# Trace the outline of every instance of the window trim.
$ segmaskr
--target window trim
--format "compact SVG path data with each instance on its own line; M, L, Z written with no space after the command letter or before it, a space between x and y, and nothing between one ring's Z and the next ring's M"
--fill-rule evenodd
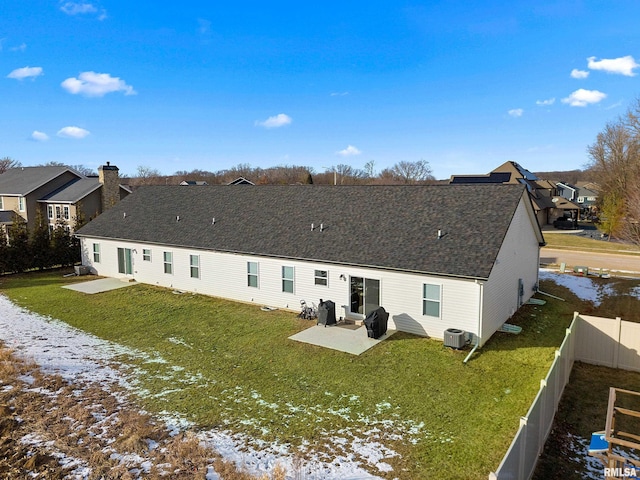
M52 220L54 217L54 210L53 205L49 204L47 206L47 216L49 220Z
M314 285L319 286L328 287L328 270L314 269ZM324 273L324 277L323 275L318 275L318 272Z
M442 284L428 283L423 283L422 294L422 310L423 316L426 316L434 318L442 318ZM428 298L427 293L427 286L436 287L438 288L438 298ZM433 304L437 305L438 309L438 314L434 315L427 313L427 308L426 308L428 304Z
M190 255L190 276L191 278L200 279L200 255ZM197 259L197 264L194 265L193 259ZM194 274L195 271L195 276Z
M143 261L146 261L151 262L151 249L143 249L142 251Z
M251 288L259 288L260 283L259 280L259 262L247 261L247 286ZM251 265L255 265L255 272L251 271ZM255 285L252 285L251 279L255 277Z
M18 199L18 208L20 212L22 212L26 211L25 197L23 196L19 196Z
M295 267L291 266L281 266L281 284L283 293L295 293ZM291 275L290 278L286 276L287 271L290 271ZM286 289L290 284L290 290Z
M93 253L93 262L96 263L101 263L100 243L93 243L92 249Z
M70 218L70 207L66 205L64 206L63 207L63 217L65 220L69 220Z
M169 251L164 251L163 254L163 270L165 274L173 275L173 252Z

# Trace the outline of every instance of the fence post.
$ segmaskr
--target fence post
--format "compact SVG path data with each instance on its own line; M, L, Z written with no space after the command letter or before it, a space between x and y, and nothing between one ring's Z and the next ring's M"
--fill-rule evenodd
M539 391L540 395L540 414L538 430L539 434L538 436L537 455L539 455L544 447L545 439L544 432L546 432L546 419L548 407L547 388L547 383L546 379L541 379Z
M524 473L525 462L526 456L527 425L528 419L527 417L520 417L520 426L524 428L521 431L522 438L519 455L518 462L518 468L519 474L518 478L522 479L525 478Z
M618 368L619 352L620 348L621 326L621 317L616 317L615 322L616 327L615 342L613 354L613 368Z

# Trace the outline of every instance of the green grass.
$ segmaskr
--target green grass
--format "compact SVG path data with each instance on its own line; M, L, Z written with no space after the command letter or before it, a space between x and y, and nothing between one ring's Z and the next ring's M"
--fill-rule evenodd
M552 430L533 477L534 480L580 480L585 478L585 461L574 452L586 454L584 444L582 449L570 446L571 437L578 437L588 442L592 432L603 430L605 425L608 401L609 387L614 387L638 391L640 384L640 373L614 369L577 362L574 366L569 383L565 389ZM626 430L637 434L638 430ZM598 465L600 471L604 466Z
M380 441L401 455L384 460L394 467L393 473L373 472L389 478L418 479L447 475L453 478L486 479L489 472L496 469L517 430L519 418L525 415L552 361L574 311L588 308L568 291L550 282L541 289L569 300L563 303L544 296L546 306L524 306L510 322L524 327L521 335L497 333L465 366L462 362L467 353L444 348L440 341L398 333L358 357L289 340L289 336L312 325L285 311L263 312L256 306L191 294L175 295L169 290L143 284L89 296L59 286L87 278L65 278L58 272L0 277L0 291L21 306L54 317L83 330L138 351L145 355L122 354L121 368L136 376L139 383L139 403L151 412L178 412L202 428L214 427L244 433L256 441L287 443L303 452L312 449L326 453L326 461L341 451L331 438L367 438Z
M640 250L638 246L611 241L598 240L567 233L555 232L551 230L546 230L543 232L546 246L552 248L563 248L578 251L583 251L609 253L634 254L640 254Z

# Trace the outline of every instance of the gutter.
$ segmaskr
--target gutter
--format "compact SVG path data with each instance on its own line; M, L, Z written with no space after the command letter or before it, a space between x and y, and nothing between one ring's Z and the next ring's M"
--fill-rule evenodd
M477 281L479 288L479 303L478 301L479 306L478 319L478 333L475 338L477 338L476 343L472 349L463 361L463 364L466 364L470 358L475 352L479 348L481 341L482 326L483 314L483 283Z

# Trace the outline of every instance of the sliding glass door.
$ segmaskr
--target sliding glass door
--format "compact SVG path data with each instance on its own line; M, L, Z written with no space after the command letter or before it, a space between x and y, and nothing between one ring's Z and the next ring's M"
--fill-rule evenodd
M380 306L380 281L376 279L372 279L361 277L350 277L350 313L357 314L365 316Z

